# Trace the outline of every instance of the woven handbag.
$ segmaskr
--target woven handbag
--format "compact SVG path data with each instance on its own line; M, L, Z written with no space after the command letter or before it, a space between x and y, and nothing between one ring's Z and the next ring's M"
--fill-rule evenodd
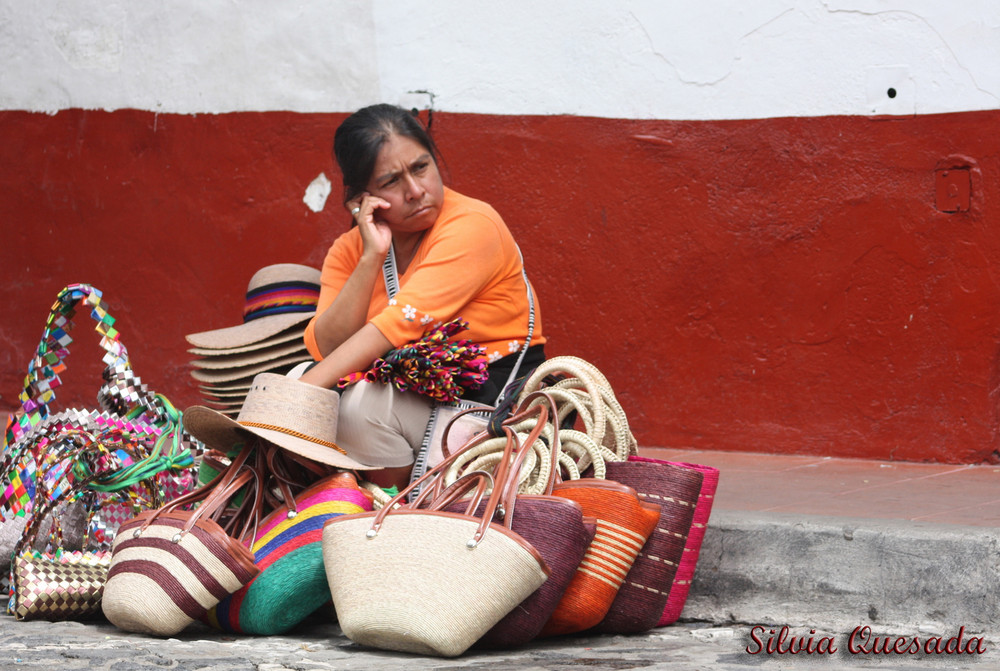
M57 516L53 515L59 504L56 500L36 511L31 526L21 538L11 566L12 592L9 610L17 620L43 619L53 621L85 619L99 613L101 597L110 561L110 551L68 551L63 549L61 525ZM51 529L55 551L40 551L33 549L39 530L51 515L52 521ZM81 490L84 484L82 480L78 485Z
M112 547L112 560L101 606L107 619L123 630L165 636L174 636L195 620L204 618L208 610L224 598L240 589L259 573L251 551L236 538L253 537L260 513L260 473L245 463L253 448L248 446L216 480L173 501L155 511L147 511L122 525ZM244 496L242 506L234 511L225 509L234 495L252 483L254 496ZM182 506L201 501L196 510L178 510ZM227 521L225 529L217 522L225 513Z
M100 613L101 598L110 562L110 551L74 551L52 552L24 551L15 555L13 569L13 615L18 620L42 619L52 621L85 619Z
M661 507L641 500L633 489L619 483L600 479L583 478L554 485L553 494L575 501L581 505L584 515L596 518L597 532L559 604L540 635L549 636L579 632L596 626L607 614L633 563L659 521Z
M705 532L710 516L719 479L719 470L710 466L680 462L673 462L634 456L629 461L662 463L689 470L699 472L703 478L693 515L691 529L688 535L681 560L675 575L663 613L656 626L665 626L678 621L685 604L695 572Z
M440 656L459 656L546 580L550 570L534 548L511 529L507 517L502 524L491 522L499 505L508 468L502 464L482 515L468 509L463 514L438 510L448 497L437 497L428 508L400 506L414 485L439 476L439 467L407 487L377 512L342 516L328 522L323 529L323 556L329 584L341 629L352 641L371 647ZM514 448L512 439L506 452L509 460ZM429 497L437 488L427 487Z
M288 482L279 476L277 480L282 490L282 499L290 502L274 509L261 523L251 549L260 574L245 586L224 599L207 613L206 621L216 628L236 633L267 635L281 634L291 629L331 599L323 562L322 545L323 524L339 515L362 513L373 509L371 495L359 488L355 474L346 470L323 478L293 497ZM274 475L281 472L273 455L278 449L261 444L258 449L269 449L268 463Z
M560 424L570 422L574 417L578 419L586 436L595 444L606 461L624 461L637 452L637 443L629 428L627 417L605 376L592 364L580 358L571 356L559 356L548 360L536 368L525 383L519 401L538 390L545 390L557 403ZM586 471L586 460L580 466L581 473Z
M24 530L30 525L34 509L53 501L65 501L77 481L88 478L88 495L80 498L86 509L77 529L64 524L67 537L86 537L97 549L109 546L118 524L105 514L125 506L132 516L141 509L158 506L162 488L176 476L181 479L189 472L200 444L184 432L181 415L165 397L149 390L132 370L129 356L99 291L86 283L65 286L50 311L38 348L29 364L20 398L21 407L9 417L0 454L0 557L10 557ZM53 409L72 340L69 334L74 317L81 308L87 310L96 322L105 365L95 409ZM8 579L2 575L0 586Z
M703 478L701 472L670 464L631 460L627 462L606 462L606 478L636 489L640 499L660 505L661 510L658 524L634 562L606 616L595 630L604 633L636 633L648 630L656 626L666 606L671 586L682 558L689 533Z
M536 637L553 613L596 533L596 521L585 517L579 504L566 498L552 496L551 491L557 480L558 427L546 425L547 420L555 417L551 413L552 403L528 406L534 397L530 396L502 425L512 431L520 425L530 425L533 429L528 435L514 434L516 449L510 469L512 477L508 477L501 505L512 529L534 547L545 561L551 571L549 579L493 627L476 643L476 647L503 649L523 645ZM547 485L541 494L518 494L519 484L531 477L532 468L524 468L527 459L537 445L537 437L544 432L555 445L556 449L548 451ZM460 501L448 506L447 510L458 510L464 503ZM486 503L481 503L477 512L481 513ZM539 415L531 422L526 421L533 415ZM497 465L492 463L491 470L495 470ZM479 436L480 441L489 440Z

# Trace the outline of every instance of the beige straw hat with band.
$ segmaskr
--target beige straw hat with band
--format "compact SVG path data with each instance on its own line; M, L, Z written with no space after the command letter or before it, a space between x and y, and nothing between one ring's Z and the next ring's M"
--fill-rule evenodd
M235 444L246 440L245 432L249 432L295 454L328 465L347 469L366 470L381 468L360 463L336 444L340 395L335 391L272 373L260 373L255 378L235 421L215 410L202 406L192 406L184 411L183 418L186 431L210 447L227 450Z
M198 348L225 350L240 348L268 339L297 325L303 325L315 314L320 288L320 270L299 264L284 263L267 266L256 272L249 282L244 307L243 323L235 326L192 334L185 336L188 343Z

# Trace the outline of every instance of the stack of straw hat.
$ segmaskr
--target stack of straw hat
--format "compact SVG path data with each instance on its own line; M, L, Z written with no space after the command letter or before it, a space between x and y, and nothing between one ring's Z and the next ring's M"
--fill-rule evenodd
M187 335L186 339L194 348L187 350L198 357L191 361L193 368L191 374L199 383L199 389L206 404L227 415L236 415L242 406L255 375L265 372L284 374L297 365L311 360L303 340L305 326L315 313L320 290L320 270L297 264L275 264L263 268L254 274L248 286L243 314L243 323L235 326Z

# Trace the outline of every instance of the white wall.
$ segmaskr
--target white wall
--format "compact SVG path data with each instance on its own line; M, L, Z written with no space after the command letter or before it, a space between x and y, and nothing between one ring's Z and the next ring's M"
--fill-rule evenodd
M793 116L931 113L1000 108L1000 3L993 0L940 1L838 0L789 2L785 0L550 0L437 0L423 4L404 0L0 0L0 109L51 111L68 108L132 108L181 113L218 113L232 111L348 111L379 100L426 106L432 92L436 109L458 112L514 114L564 114L632 118L709 119Z

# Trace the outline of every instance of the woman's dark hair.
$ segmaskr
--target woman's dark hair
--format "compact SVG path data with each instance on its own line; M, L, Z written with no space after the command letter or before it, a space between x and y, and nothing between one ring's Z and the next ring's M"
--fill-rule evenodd
M333 149L335 159L343 175L344 203L367 189L380 150L391 135L395 134L411 138L429 151L433 159L437 162L437 150L430 136L417 118L410 112L398 106L383 103L362 108L347 118L336 130Z

